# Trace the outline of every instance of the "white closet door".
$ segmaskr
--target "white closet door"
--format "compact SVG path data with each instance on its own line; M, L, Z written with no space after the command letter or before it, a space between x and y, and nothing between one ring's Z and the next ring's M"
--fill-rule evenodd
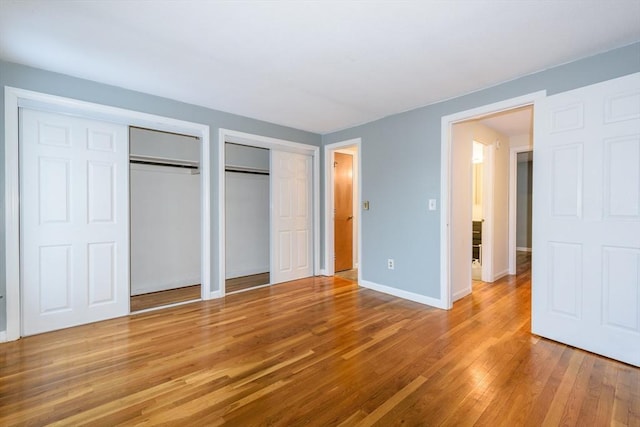
M532 331L539 335L635 365L640 367L640 73L548 97L535 105L533 249Z
M311 156L293 153L271 150L271 201L272 205L271 226L271 284L313 276L312 207L312 167Z
M67 116L23 109L21 113L20 166L20 186L21 262L23 335L29 335L125 315L129 312L128 185L128 131L126 126L110 124Z

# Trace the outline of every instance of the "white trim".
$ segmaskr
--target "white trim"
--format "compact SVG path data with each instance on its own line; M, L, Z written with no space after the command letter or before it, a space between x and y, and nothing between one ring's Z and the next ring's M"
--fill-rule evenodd
M437 308L445 309L448 308L442 305L441 300L418 294L379 284L372 282L359 279L359 285L366 288L394 296L400 298L412 301Z
M218 132L218 211L218 288L217 290L222 298L225 294L226 272L226 194L225 155L225 138L226 134L224 129L220 128Z
M168 290L171 290L179 288L184 288L194 286L202 286L197 284L200 279L198 278L195 282L191 281L191 284L175 284L170 283L159 285L151 287L137 288L134 294L132 292L130 296L137 296L146 294L151 293L160 292ZM164 305L160 307L165 307Z
M24 107L79 116L86 118L183 134L201 138L201 168L200 172L201 184L201 296L203 300L211 298L210 289L211 266L210 243L211 238L210 225L210 140L209 126L201 124L130 110L16 88L5 86L5 217L6 249L7 323L6 340L17 340L21 335L21 318L19 238L19 188L18 159L19 135L18 108Z
M6 331L0 331L0 343L8 341L7 340L7 336Z
M201 193L200 197L201 201L201 290L201 299L206 300L211 299L211 217L210 208L211 204L210 197L211 193L210 184L211 180L210 153L210 128L206 125L199 125L203 126L201 130L201 139L202 137L200 160L200 177Z
M460 112L441 117L441 189L440 244L440 298L436 299L439 307L450 309L452 304L450 285L449 228L450 216L450 178L451 146L450 141L451 127L454 123L527 105L533 105L536 100L546 96L546 91L540 91Z
M516 251L531 252L532 252L532 248L528 247L516 247ZM513 272L512 274L514 274Z
M215 291L211 291L209 294L209 298L207 299L216 299L221 298L224 296L222 292L223 291L217 290Z
M355 159L357 172L357 195L354 204L354 211L360 212L361 200L361 178L362 174L361 169L361 137L325 145L324 149L325 181L325 210L324 214L325 232L325 261L324 270L326 277L335 275L333 259L335 254L334 249L334 217L333 213L334 207L333 188L334 184L333 157L334 152L347 147L356 147L357 154ZM361 266L362 254L362 220L361 215L357 215L357 266ZM358 267L358 281L361 281L361 268Z
M220 128L220 135L225 137L218 142L231 142L236 144L245 145L269 149L274 149L308 155L317 155L319 152L319 147L313 145L276 138L242 132L228 129Z
M242 289L228 293L225 295L229 295L241 293L258 289L273 286L270 284L264 284L262 285L253 286L246 288Z
M450 201L449 193L450 181L449 169L451 153L451 144L449 143L451 136L451 122L445 119L446 116L441 118L441 165L440 212L440 296L437 300L441 307L448 310L452 308L452 298L450 291L449 229L450 211L449 205Z
M509 215L508 220L509 224L508 241L508 256L509 260L508 264L509 274L516 274L516 250L521 250L516 248L517 226L517 156L519 153L532 151L534 147L530 146L518 146L510 148L509 169Z
M485 161L483 167L482 197L483 221L482 226L481 253L481 275L482 281L489 282L493 282L494 253L495 208L494 198L495 180L495 162L496 142L485 145L483 151L484 151ZM454 295L452 301L457 301Z
M494 282L510 274L508 270L504 270L500 272L495 274L493 278L492 282Z
M19 92L5 86L5 223L5 240L6 250L5 254L6 316L6 326L5 341L12 341L20 338L21 324L21 305L19 268L20 264L19 225L19 167L18 146L19 132L18 119L19 115L18 110Z
M136 315L165 309L188 304L194 303L202 301L202 299L192 299L194 300L183 301L169 304L140 310L133 312L130 313L130 315Z
M226 277L225 256L225 221L225 143L229 142L244 145L269 149L274 149L308 155L312 156L313 168L313 248L314 263L313 274L320 274L320 212L319 203L320 199L319 166L319 147L307 144L269 137L220 128L218 135L218 198L219 216L218 227L219 231L218 248L218 276L219 290L215 291L221 296L226 295L225 286Z
M466 288L454 293L453 292L452 299L453 301L457 301L462 298L472 293L472 289L470 288Z

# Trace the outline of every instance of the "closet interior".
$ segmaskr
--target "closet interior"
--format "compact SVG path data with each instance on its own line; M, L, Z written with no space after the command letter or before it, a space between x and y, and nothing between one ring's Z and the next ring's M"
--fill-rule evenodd
M227 294L270 284L270 150L256 147L225 142L225 209L225 290Z
M198 299L201 295L201 256L200 177L199 173L200 157L200 140L195 137L133 127L130 130L130 275L131 312Z

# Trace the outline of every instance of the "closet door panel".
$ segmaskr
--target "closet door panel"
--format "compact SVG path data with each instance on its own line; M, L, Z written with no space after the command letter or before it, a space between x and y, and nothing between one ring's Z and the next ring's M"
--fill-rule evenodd
M312 226L312 165L311 156L293 153L271 150L271 193L273 210L271 217L271 230L272 239L271 280L272 284L313 276L313 266L311 261L313 257Z
M98 121L39 111L22 109L20 113L20 189L21 283L23 314L23 335L29 335L125 315L129 312L128 189L128 148L127 127Z

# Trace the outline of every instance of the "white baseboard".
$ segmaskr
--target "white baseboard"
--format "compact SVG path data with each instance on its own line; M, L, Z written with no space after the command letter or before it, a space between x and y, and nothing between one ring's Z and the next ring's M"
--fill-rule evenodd
M509 270L507 269L494 275L493 282L494 282L505 276L509 275Z
M363 287L405 299L441 309L446 309L446 308L442 301L438 299L402 290L364 280L360 280L359 285Z
M470 288L466 288L468 289L464 289L457 292L452 295L452 302L454 302L472 293L472 289Z
M6 330L4 331L0 331L0 342L7 342L7 337Z
M269 283L267 284L266 284L254 286L247 288L238 290L233 292L233 294L236 294L251 291L258 289L272 286L273 285Z
M268 273L270 269L268 265L265 267L260 267L256 268L246 269L231 271L226 271L225 278L229 279L259 274Z
M526 247L516 247L516 249L517 251L532 252L532 248Z
M168 308L189 304L200 301L198 300L194 300L196 301L183 301L175 303L153 307L129 313L132 315L135 315L149 312L154 311L162 310ZM108 318L106 319L102 319L105 320L109 320Z
M217 291L211 291L209 294L209 299L217 299L222 297L222 292L219 290L215 290Z
M326 269L320 269L319 274L319 275L324 276L328 276L327 271Z
M199 284L200 278L195 278L181 283L169 283L154 285L154 286L134 288L132 285L131 290L131 296L141 295L143 294L156 292L185 287L192 286Z

